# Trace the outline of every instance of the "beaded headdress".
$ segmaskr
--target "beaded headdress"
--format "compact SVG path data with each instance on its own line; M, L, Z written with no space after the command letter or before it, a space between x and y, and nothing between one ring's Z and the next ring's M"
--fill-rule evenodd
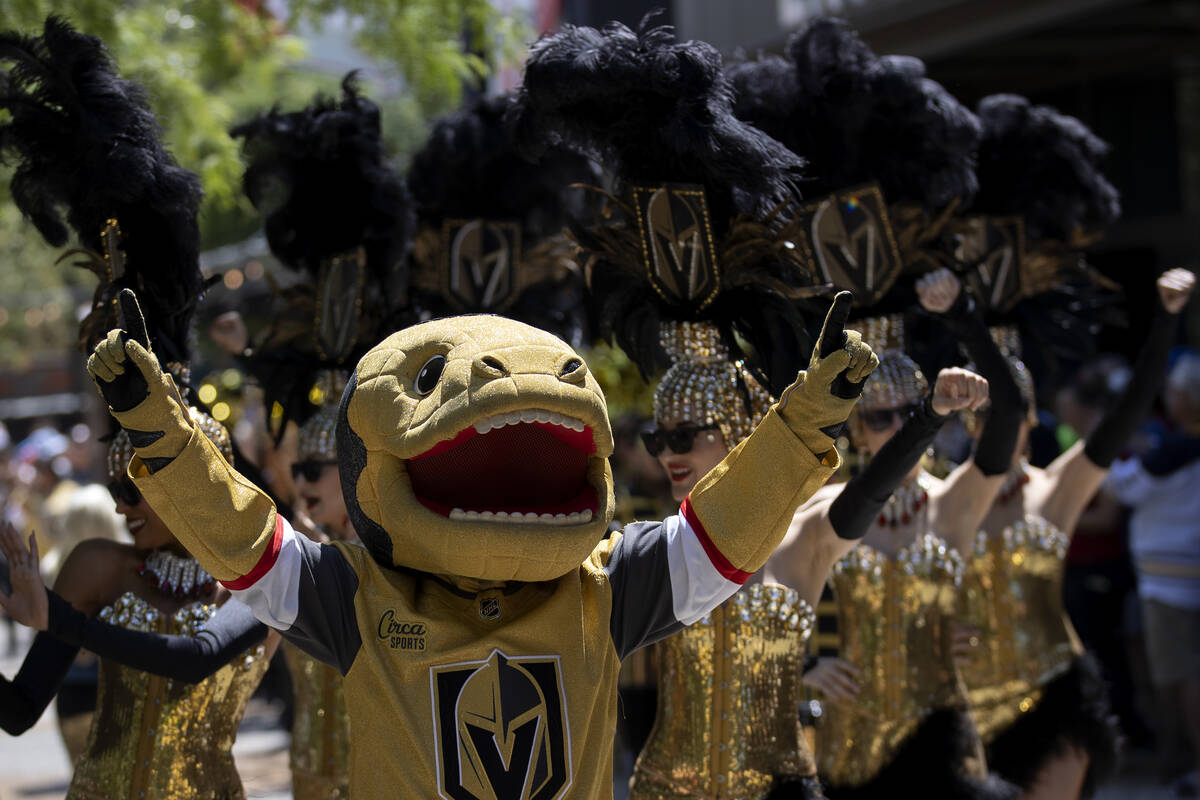
M557 147L546 150L536 162L518 152L503 122L510 95L485 97L436 121L424 146L414 157L407 177L416 205L418 224L412 259L413 302L423 317L468 313L498 313L544 329L577 346L588 339L583 300L584 287L575 247L566 234L568 219L586 216L595 205L594 199L570 188L573 184L595 182L595 169L580 155Z
M0 57L13 63L0 77L0 105L11 118L0 127L0 156L16 155L17 167L11 186L15 202L51 246L65 246L73 233L80 247L71 253L100 278L90 312L80 325L79 345L86 352L119 323L115 299L123 288L135 290L146 322L151 347L190 403L188 340L192 318L205 286L199 265L198 211L202 193L198 176L178 166L160 140L161 132L141 86L120 77L102 41L75 31L61 18L49 17L39 38L10 33L0 35ZM112 478L122 477L133 453L128 435L121 431L111 441L106 463ZM188 410L227 458L233 458L228 435L217 422L194 406Z
M594 158L612 173L611 191L592 190L606 202L592 223L572 226L583 258L593 317L648 377L667 367L655 396L655 416L661 423L717 425L730 448L750 432L770 404L770 393L783 390L805 363L811 347L796 300L813 281L795 217L794 184L804 163L796 154L732 115L732 92L716 50L703 42L677 42L669 27L651 27L645 20L636 31L614 22L601 30L568 26L534 44L509 118L519 142L534 154L561 144Z
M894 349L879 350L879 365L866 382L858 406L865 410L895 409L920 404L929 393L929 384L917 363L902 351Z
M275 108L231 130L232 136L243 139L247 165L242 187L262 214L272 255L303 277L299 283L277 294L273 323L251 356L249 368L263 387L267 409L280 409L272 421L279 436L290 420L300 424L300 459L335 460L334 431L336 409L351 366L380 336L413 321L406 313L406 258L413 226L412 202L404 181L386 157L378 107L358 91L354 72L344 77L340 99L318 96L304 110L282 113Z

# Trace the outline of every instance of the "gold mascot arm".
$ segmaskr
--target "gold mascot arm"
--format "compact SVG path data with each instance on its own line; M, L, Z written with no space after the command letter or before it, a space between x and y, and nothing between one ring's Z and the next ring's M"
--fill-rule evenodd
M144 322L132 292L126 290L120 295L123 329L115 329L96 346L88 362L88 370L117 421L127 431L136 450L128 471L146 500L184 547L218 580L233 581L252 572L276 535L276 510L269 497L233 469L193 421L173 381L150 350Z
M849 416L864 383L879 361L856 331L843 331L851 300L849 292L842 292L834 300L808 370L802 373L751 434L698 483L684 503L684 513L702 540L708 539L738 577L758 571L786 533L796 509L824 484L841 463L833 443L836 432Z

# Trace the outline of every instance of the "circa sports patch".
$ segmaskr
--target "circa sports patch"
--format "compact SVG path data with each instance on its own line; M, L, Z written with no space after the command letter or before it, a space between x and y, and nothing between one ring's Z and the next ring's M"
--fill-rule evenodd
M572 781L567 713L559 656L508 656L496 648L486 660L437 666L430 668L438 794L448 800L550 800L563 796Z

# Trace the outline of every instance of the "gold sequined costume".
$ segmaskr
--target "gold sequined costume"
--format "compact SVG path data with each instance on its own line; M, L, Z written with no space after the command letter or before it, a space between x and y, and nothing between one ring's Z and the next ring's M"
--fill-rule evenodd
M1067 617L1062 598L1063 562L1068 545L1067 536L1041 518L1028 518L1006 528L1000 536L990 537L981 532L967 565L964 580L964 621L979 628L979 645L973 648L963 670L973 717L982 740L988 743L1038 704L1047 685L1066 672L1083 649Z
M816 775L814 760L803 736L796 711L803 699L801 679L805 645L815 623L813 608L794 591L781 586L760 584L746 587L698 623L658 644L660 671L658 710L654 729L637 762L630 797L636 800L667 798L758 798L768 793L775 775L808 777Z
M192 800L245 798L231 750L246 704L269 665L261 645L199 683L189 684L134 670L107 659L101 659L98 703L91 731L68 792L67 800L137 800L141 798ZM216 606L196 603L168 617L129 592L100 612L98 619L133 630L176 635L194 635L216 611Z
M859 667L861 690L852 703L830 704L817 737L817 760L821 777L833 787L858 787L870 782L893 761L930 715L939 710L965 710L966 692L949 651L949 624L955 615L963 564L960 554L935 535L925 534L892 557L861 544L834 567L832 585L837 600L841 658ZM974 755L961 765L966 774L981 778L986 776L979 739L974 736Z
M295 695L295 712L289 758L293 784L293 795L296 800L346 800L349 796L349 723L342 686L343 679L337 670L315 659L290 643L285 643L284 650L291 673Z

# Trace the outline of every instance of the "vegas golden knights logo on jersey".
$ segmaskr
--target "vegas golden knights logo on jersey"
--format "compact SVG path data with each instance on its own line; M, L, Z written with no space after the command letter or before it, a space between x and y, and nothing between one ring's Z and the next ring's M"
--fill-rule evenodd
M956 258L966 269L967 282L983 306L983 310L1009 311L1022 296L1021 259L1024 243L1023 220L1018 217L998 217L978 216L967 220L967 230L959 239Z
M477 218L469 220L447 220L443 222L442 249L448 262L444 271L445 277L444 293L461 311L492 312L501 310L511 303L516 293L518 260L521 252L521 227L515 222Z
M644 266L654 290L667 301L701 310L713 300L719 291L719 276L708 208L703 186L684 184L669 184L649 187L633 187L632 194L642 246Z
M487 660L431 667L439 795L448 800L552 800L563 796L572 783L565 699L558 656L510 657L495 649Z
M854 292L856 302L866 306L872 305L884 296L900 273L903 267L881 190L875 184L837 192L803 207L800 218L807 238L815 269L828 284Z

